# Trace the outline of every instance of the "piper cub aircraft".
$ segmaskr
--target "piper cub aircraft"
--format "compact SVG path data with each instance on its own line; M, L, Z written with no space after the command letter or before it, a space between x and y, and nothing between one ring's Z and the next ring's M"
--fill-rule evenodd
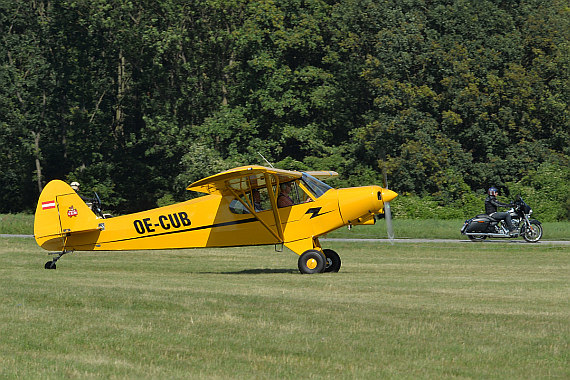
M76 251L97 251L171 249L260 245L283 245L299 255L298 266L300 273L338 272L341 266L340 257L334 250L321 248L318 237L342 226L374 224L374 214L383 214L385 205L397 196L396 192L376 186L334 189L320 180L338 175L334 172L296 172L258 166L244 166L225 171L193 183L186 189L208 194L185 202L127 215L108 218L102 214L99 207L89 207L69 185L59 180L50 181L41 193L35 214L34 231L37 244L47 251L55 251L54 258L45 264L45 269L56 269L56 263L64 254Z

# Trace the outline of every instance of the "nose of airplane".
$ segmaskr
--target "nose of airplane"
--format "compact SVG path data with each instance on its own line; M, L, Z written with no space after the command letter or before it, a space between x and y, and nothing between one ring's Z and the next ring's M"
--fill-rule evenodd
M391 201L399 195L395 192L391 190L383 188L381 191L382 201L385 202L389 202Z
M359 218L379 213L384 208L384 202L389 202L397 196L397 193L388 189L384 189L378 186L365 186L367 187L362 187L343 189L339 189L339 206L342 219L347 224Z

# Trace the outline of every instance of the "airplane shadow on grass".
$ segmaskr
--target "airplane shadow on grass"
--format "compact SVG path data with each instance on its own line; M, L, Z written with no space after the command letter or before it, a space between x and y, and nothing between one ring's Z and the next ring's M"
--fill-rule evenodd
M276 269L264 268L262 269L251 269L239 271L223 272L200 272L203 274L220 274L241 275L271 274L298 273L298 270L294 269Z

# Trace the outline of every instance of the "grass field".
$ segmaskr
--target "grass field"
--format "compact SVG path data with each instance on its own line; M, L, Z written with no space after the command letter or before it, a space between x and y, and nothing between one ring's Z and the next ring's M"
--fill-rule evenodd
M289 379L304 378L366 379L391 378L481 378L512 379L569 378L570 300L570 247L562 246L502 242L425 244L353 243L327 242L328 246L338 251L344 262L339 274L300 275L296 268L297 256L290 252L277 253L270 247L115 253L73 253L58 262L58 270L44 270L47 256L31 238L0 238L0 285L3 291L0 306L0 379L119 378Z
M30 214L0 214L0 234L33 234L33 229L34 215Z

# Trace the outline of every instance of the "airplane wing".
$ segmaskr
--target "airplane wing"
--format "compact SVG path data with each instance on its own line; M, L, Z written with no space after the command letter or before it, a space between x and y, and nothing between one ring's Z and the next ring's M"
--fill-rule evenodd
M187 190L210 194L217 194L224 195L233 193L228 187L229 186L236 192L247 191L252 189L266 186L264 174L268 173L273 180L277 177L279 183L290 181L301 178L303 173L299 172L283 170L279 169L263 167L263 166L252 165L235 168L213 175L188 185Z
M334 171L307 171L305 173L314 177L320 180L325 180L338 176L338 173Z

